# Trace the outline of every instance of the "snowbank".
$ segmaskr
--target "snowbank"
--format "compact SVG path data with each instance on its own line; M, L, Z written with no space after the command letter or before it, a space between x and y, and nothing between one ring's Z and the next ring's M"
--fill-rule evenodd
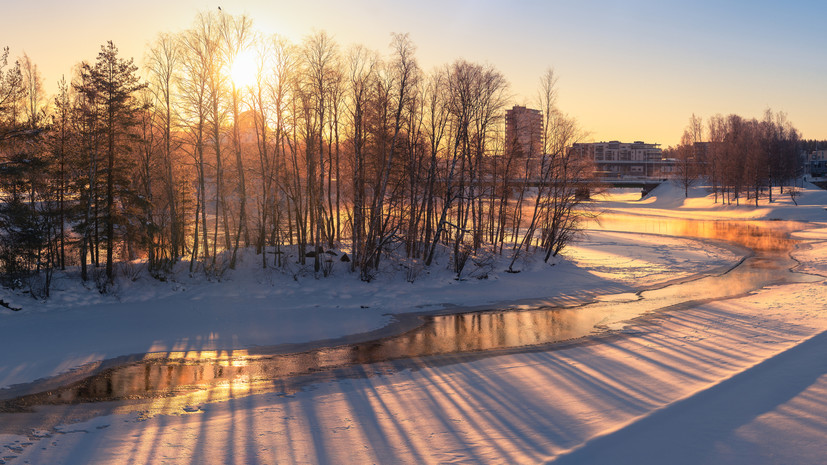
M697 186L690 189L688 197L684 193L683 188L670 180L653 189L644 199L636 200L622 190L610 190L598 200L607 211L620 210L624 213L688 218L711 219L791 220L813 222L827 222L827 191L805 182L804 187L798 188L799 194L794 201L786 192L782 194L779 188L773 188L773 202L769 203L763 196L756 207L753 201L741 198L738 206L734 202L725 205L720 195L717 201L706 186Z

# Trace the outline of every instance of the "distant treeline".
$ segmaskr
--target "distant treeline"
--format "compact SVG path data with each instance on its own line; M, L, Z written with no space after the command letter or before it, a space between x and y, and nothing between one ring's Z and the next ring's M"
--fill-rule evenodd
M810 153L819 150L827 150L827 140L816 140L806 139L800 141L800 145L803 152Z

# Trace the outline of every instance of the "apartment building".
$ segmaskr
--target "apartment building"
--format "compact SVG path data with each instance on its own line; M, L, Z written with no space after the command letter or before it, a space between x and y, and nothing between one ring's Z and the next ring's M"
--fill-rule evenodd
M541 111L520 106L516 106L506 111L505 118L506 152L525 157L535 157L542 154L543 140L543 116Z
M594 161L596 177L609 180L636 179L666 179L673 175L675 167L675 160L665 158L659 144L646 143L641 141L626 143L618 141L611 141L607 142L581 143L573 144L572 149L579 155Z

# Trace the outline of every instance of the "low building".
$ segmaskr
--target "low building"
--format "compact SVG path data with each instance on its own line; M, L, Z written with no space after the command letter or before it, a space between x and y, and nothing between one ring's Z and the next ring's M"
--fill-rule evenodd
M805 167L805 175L807 175L811 178L822 178L827 177L827 150L816 150L809 153L807 156Z
M646 143L641 141L627 143L615 141L607 142L578 143L571 146L575 153L592 161L595 166L595 174L598 179L611 180L662 180L672 176L675 168L675 159L665 158L659 144Z

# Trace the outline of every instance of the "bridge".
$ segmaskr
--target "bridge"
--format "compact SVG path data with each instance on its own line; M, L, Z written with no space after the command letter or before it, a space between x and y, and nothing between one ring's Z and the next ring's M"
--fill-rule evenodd
M575 180L574 183L590 184L594 184L595 182L604 187L625 188L640 188L643 197L668 179L663 179L643 177L636 177L614 178L600 177L596 179L587 179ZM538 187L541 183L538 179L520 180L518 179L513 181L513 186L525 185L529 187ZM444 183L446 179L438 179L436 183ZM490 186L491 180L482 181Z
M636 179L632 178L604 178L597 180L604 185L616 188L641 188L642 197L646 195L662 183L667 179L638 178Z

